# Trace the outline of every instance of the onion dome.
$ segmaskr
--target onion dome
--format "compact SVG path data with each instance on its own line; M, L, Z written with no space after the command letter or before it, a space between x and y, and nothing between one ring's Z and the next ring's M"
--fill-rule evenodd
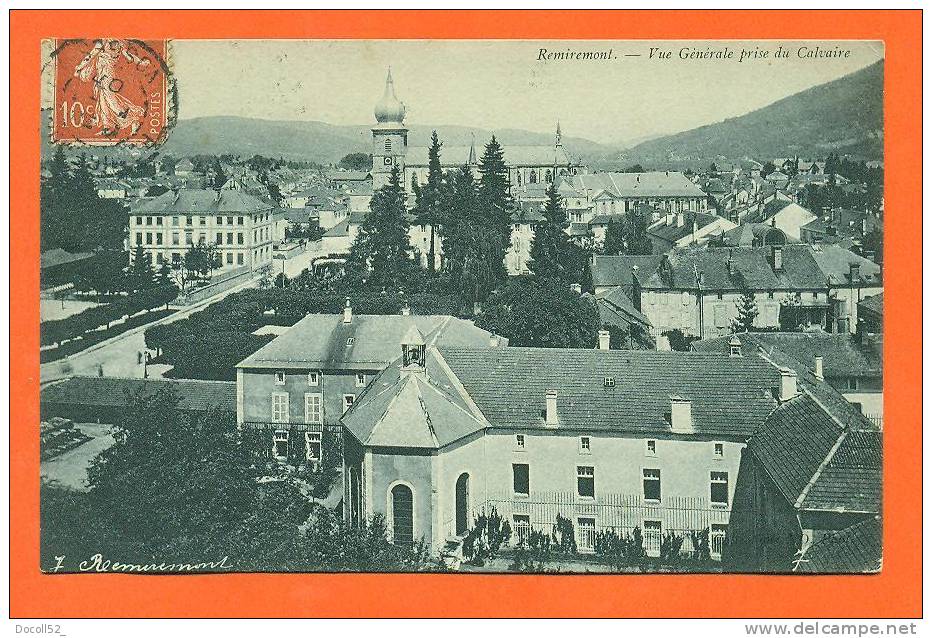
M393 81L390 69L389 69L386 81L384 94L375 107L374 114L378 123L402 123L405 115L405 107L403 103L397 99L394 89Z

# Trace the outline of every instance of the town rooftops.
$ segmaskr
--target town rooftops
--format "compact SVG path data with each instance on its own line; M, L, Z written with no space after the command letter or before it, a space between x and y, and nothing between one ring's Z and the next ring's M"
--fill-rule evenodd
M179 399L178 409L189 411L205 411L213 407L232 412L236 411L236 382L177 379L151 379L77 376L40 388L40 400L41 404L119 408L128 406L134 397L150 397L159 392L170 392Z
M600 191L609 192L617 198L650 197L690 197L703 198L707 196L699 186L680 173L671 171L659 172L625 173L609 172L577 175L569 178L576 190L594 195Z
M632 286L634 268L637 267L637 276L640 281L644 281L656 271L663 259L663 255L650 254L652 255L593 255L591 265L593 283L595 287L621 286L630 292Z
M300 320L286 332L238 364L238 368L271 368L375 370L383 368L400 356L400 344L412 325L416 326L428 344L443 344L465 346L489 346L492 334L476 327L469 321L446 315L376 315L354 314L350 312L348 322L343 314L311 314Z
M751 222L747 222L724 232L721 237L725 246L746 246L744 247L775 245L783 245L789 242L784 231L769 224Z
M634 322L646 328L651 326L650 320L636 308L624 288L619 286L601 292L596 295L597 304L602 324L614 325L623 328L625 328Z
M720 354L677 352L529 348L469 348L442 346L430 348L426 374L433 384L450 395L460 394L484 419L497 428L544 428L545 396L550 389L557 392L558 429L666 435L673 433L669 415L673 394L691 401L692 431L697 435L745 438L757 429L776 405L774 394L781 381L778 367L760 358L732 358Z
M779 350L806 364L811 369L817 356L823 357L823 376L828 377L878 377L882 375L882 342L876 338L859 340L855 335L818 332L753 332L738 335L744 356L752 356L758 352L771 353L775 350ZM691 346L698 351L728 353L731 336L696 341Z
M697 290L697 275L702 274L702 289L707 290L816 290L851 285L852 264L857 266L857 286L881 285L879 266L839 246L812 246L804 244L789 244L782 246L742 247L691 247L675 248L664 255L663 261L649 279L638 277L644 289Z
M253 195L241 190L229 189L216 190L183 188L177 191L168 191L150 200L143 202L132 208L130 214L174 214L183 215L190 214L245 213L271 211L274 206L269 202L265 202Z
M696 230L700 230L722 218L714 214L699 212L682 213L683 224L679 226L679 215L670 215L650 225L647 230L647 234L651 237L673 243L692 234L695 225Z
M859 310L865 310L879 317L883 317L883 292L864 298L858 305Z
M333 182L359 182L371 179L371 174L367 171L331 171L327 173L327 179Z

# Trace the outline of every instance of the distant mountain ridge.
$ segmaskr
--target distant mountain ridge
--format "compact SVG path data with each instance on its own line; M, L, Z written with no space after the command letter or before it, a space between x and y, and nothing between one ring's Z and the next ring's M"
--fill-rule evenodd
M163 152L178 157L199 154L218 154L230 153L247 157L257 154L288 159L314 161L325 164L337 162L349 152L371 152L371 125L338 126L316 121L281 121L229 116L215 116L179 120L164 145ZM449 146L468 145L474 135L478 152L494 133L504 145L541 145L554 143L555 136L518 129L500 129L495 131L455 125L411 125L409 129L409 146L425 146L429 144L431 132L436 129L441 142ZM584 156L609 153L613 148L584 138L564 136L563 143L572 154Z
M802 158L824 157L830 153L847 154L864 159L880 159L883 155L883 60L853 73L795 94L744 115L679 133L645 141L621 153L604 158L619 163L640 163L644 165L683 164L724 158L735 159L746 157L761 159L798 155Z

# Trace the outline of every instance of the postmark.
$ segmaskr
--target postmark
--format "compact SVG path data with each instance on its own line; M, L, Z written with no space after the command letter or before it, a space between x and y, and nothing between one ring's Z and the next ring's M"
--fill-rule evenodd
M103 37L94 39L56 40L49 59L53 66L54 100L52 113L51 142L58 143L109 146L124 144L144 146L160 144L165 139L173 121L173 81L168 59L168 42L164 40L145 40Z

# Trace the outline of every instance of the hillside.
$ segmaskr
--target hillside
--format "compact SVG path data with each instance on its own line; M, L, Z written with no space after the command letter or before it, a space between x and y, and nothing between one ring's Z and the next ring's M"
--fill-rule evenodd
M206 117L179 121L164 146L164 152L178 157L201 153L214 154L232 153L247 157L257 153L268 156L327 163L336 162L346 154L357 151L368 152L371 147L371 129L369 125L337 126L319 122L277 121L235 117ZM474 133L480 153L482 144L488 141L493 133L505 144L520 145L553 144L553 136L524 130L508 129L493 131L457 126L427 126L413 125L409 132L409 144L413 146L428 145L431 133L436 128L442 142L451 146L467 144ZM564 137L564 143L573 154L585 156L610 152L610 148L582 138Z
M850 155L865 159L880 159L883 153L883 61L828 83L816 86L744 115L676 134L643 142L621 153L604 156L605 163L629 164L636 162L657 167L664 164L687 165L722 158L735 159L746 157L761 159L798 155L805 158L824 157L830 152Z

